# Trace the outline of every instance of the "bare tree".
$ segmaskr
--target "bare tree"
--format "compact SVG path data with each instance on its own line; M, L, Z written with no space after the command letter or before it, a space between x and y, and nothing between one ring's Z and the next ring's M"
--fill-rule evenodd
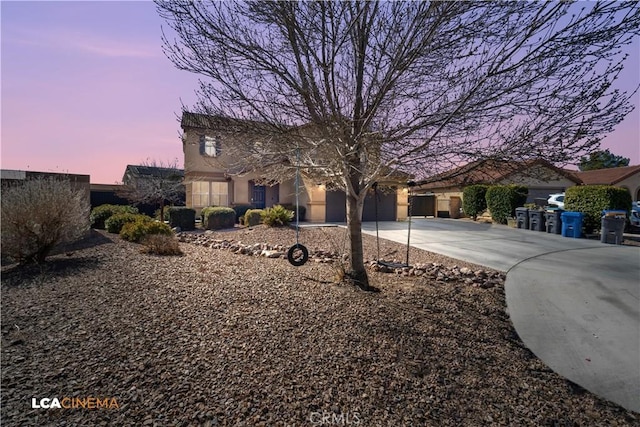
M184 175L183 171L179 168L177 160L170 161L166 162L148 159L140 165L131 166L135 171L127 171L131 176L125 175L123 188L117 194L135 203L146 203L153 204L160 207L160 215L161 221L164 217L165 202L175 203L184 200L185 194L185 190L183 182Z
M630 94L619 91L612 85L622 69L625 58L620 49L640 33L640 13L636 2L585 3L553 2L382 2L357 1L315 2L212 2L180 0L156 0L158 10L176 35L163 37L166 55L178 68L202 75L198 111L228 118L248 135L260 135L259 146L256 138L245 138L238 148L245 152L243 170L264 168L266 164L292 163L298 146L305 174L329 180L346 192L347 218L350 240L350 276L366 288L368 281L362 254L361 218L365 195L372 185L397 170L428 176L476 159L519 160L542 158L560 165L597 146L599 136L612 130L632 108L629 102Z

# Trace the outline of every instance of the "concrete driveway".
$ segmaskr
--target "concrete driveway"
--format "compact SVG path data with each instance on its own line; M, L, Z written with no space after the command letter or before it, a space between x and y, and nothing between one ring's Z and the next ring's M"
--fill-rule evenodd
M579 385L630 410L640 412L640 247L619 246L603 244L596 240L566 238L562 236L464 220L413 218L411 226L411 246L507 272L505 288L507 305L514 327L527 347L556 372ZM407 222L379 222L379 234L381 238L403 243L407 242ZM375 235L375 223L363 223L363 233Z

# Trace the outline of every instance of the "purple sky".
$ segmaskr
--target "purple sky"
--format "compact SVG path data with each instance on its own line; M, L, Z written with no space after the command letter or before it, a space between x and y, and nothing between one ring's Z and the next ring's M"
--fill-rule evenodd
M3 169L15 169L90 174L92 183L114 183L120 181L127 164L137 164L148 159L167 162L177 158L181 166L183 160L177 117L181 110L181 101L188 106L194 104L197 76L175 69L161 51L161 21L152 2L13 2L1 1L1 165ZM631 158L631 164L640 164L640 109L636 108L601 145L616 154ZM630 56L619 88L631 89L640 82L640 41L636 41L628 50ZM635 94L634 104L640 107L640 94Z

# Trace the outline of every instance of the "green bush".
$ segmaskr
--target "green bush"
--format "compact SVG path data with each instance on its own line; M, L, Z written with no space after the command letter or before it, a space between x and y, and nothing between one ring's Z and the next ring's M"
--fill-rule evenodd
M261 209L250 209L245 213L244 220L244 225L247 226L254 226L260 224L262 221L262 214L263 210Z
M151 221L151 218L145 215L140 214L126 213L117 213L109 217L105 222L106 230L110 233L118 234L126 223L138 221L138 220Z
M204 218L204 228L211 230L227 228L233 228L235 224L235 212L232 208L226 207L215 207L211 208L206 208L206 215Z
M235 210L236 220L235 218L236 223L240 223L241 219L243 219L247 211L251 209L253 205L247 204L240 204L233 206L233 208L234 212Z
M202 209L200 213L201 223L203 226L204 228L206 216L209 212L217 206L210 206Z
M466 215L472 217L474 221L477 219L478 215L482 214L487 208L486 194L488 186L479 184L480 185L471 185L464 188L463 193L463 210Z
M169 213L169 209L172 207L167 207L165 206L162 220L164 221L168 221L170 220ZM157 220L161 220L160 216L161 214L161 209L156 209L154 213L154 217L153 218Z
M165 211L168 215L168 219L170 227L178 227L182 230L193 230L195 227L195 210L190 208L184 207L171 207Z
M106 225L105 224L106 220L115 214L122 213L138 214L138 209L132 206L120 205L105 204L96 207L91 211L90 218L91 227L98 229L105 229Z
M600 185L586 185L570 187L565 191L565 210L583 213L583 227L586 233L590 233L601 227L601 218L603 210L623 210L627 212L627 217L629 217L632 204L631 195L627 189L619 187Z
M496 222L502 224L507 224L507 218L514 217L516 208L523 205L526 201L528 190L525 186L512 184L510 185L494 185L489 187L486 192L486 198L487 206L491 214L492 219Z
M121 238L128 241L139 243L146 235L172 235L173 233L170 227L165 223L142 218L138 218L136 221L130 222L124 224L120 233Z
M305 221L306 215L306 207L302 205L298 205L299 213L299 221L301 222ZM296 205L294 204L283 204L282 206L288 210L293 211L294 215L292 221L296 221Z
M275 206L268 208L263 211L261 215L263 223L270 227L277 226L283 226L288 225L293 218L294 212L285 208L281 205L275 205Z

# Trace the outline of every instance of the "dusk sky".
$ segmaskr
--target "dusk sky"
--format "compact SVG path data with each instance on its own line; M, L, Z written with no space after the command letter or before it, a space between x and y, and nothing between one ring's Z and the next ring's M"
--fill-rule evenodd
M15 2L1 1L1 165L3 169L14 169L85 174L91 175L91 182L111 184L121 181L126 165L153 159L166 162L175 159L182 165L182 152L178 119L182 105L191 106L196 100L197 76L176 69L164 55L161 46L161 21L152 2ZM640 94L634 96L635 109L603 142L602 147L631 159L631 164L640 164ZM631 56L618 87L624 90L632 90L640 83L640 41L636 39L634 45L626 49Z

